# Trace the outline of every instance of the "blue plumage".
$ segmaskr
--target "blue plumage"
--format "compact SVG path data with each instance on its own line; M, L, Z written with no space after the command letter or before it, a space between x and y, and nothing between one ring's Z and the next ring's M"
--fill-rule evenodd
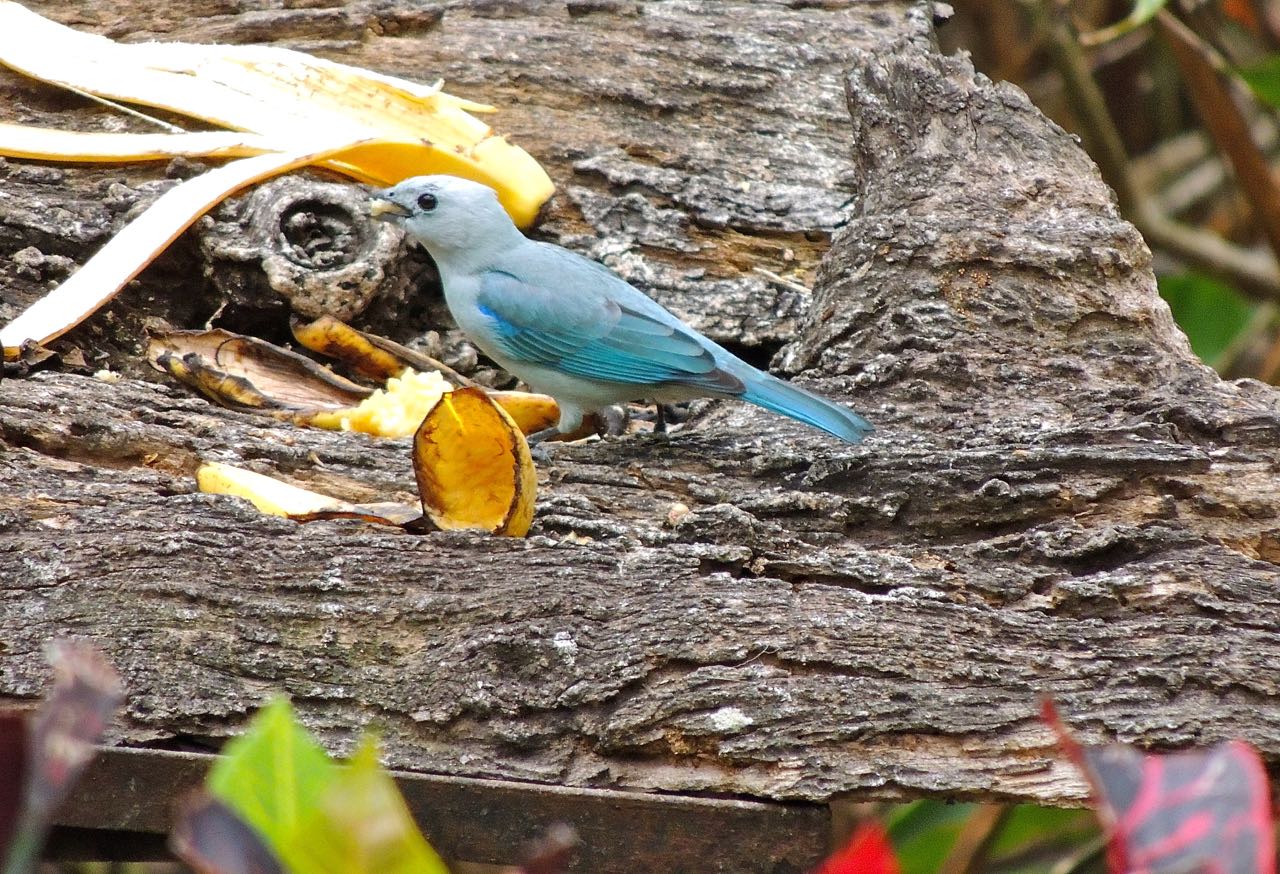
M523 282L506 272L489 270L480 275L480 291L476 299L478 310L490 321L493 337L506 355L524 362L549 366L581 378L644 386L666 383L706 386L714 390L724 390L724 378L711 351L691 332L680 325L668 325L609 300L597 301L597 306L576 312L550 290Z
M818 428L852 443L874 430L868 422L850 410L754 368L691 328L607 269L562 248L528 240L513 225L490 188L454 177L428 176L408 180L377 194L372 213L396 220L431 253L439 269L447 302L459 325L488 356L533 387L555 397L561 409L560 433L576 430L584 414L615 403L636 400L677 401L706 396L741 399Z

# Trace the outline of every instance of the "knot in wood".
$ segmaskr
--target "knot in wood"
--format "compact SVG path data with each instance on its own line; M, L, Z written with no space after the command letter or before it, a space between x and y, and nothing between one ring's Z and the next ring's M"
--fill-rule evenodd
M329 314L346 321L363 312L378 295L386 276L386 267L399 249L400 233L367 217L364 190L355 185L317 181L303 177L283 177L258 186L248 197L221 210L229 219L205 224L200 242L208 260L206 270L217 287L235 304L255 309L274 309L285 303L290 310L308 318Z

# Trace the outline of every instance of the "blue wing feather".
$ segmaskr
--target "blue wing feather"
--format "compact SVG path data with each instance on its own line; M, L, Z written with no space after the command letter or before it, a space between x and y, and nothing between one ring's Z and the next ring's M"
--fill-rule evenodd
M548 288L524 282L502 270L484 273L476 303L490 324L494 339L512 358L548 366L582 378L633 384L685 384L725 394L738 394L745 388L741 380L720 368L706 343L676 322L669 324L625 306L601 294L560 296Z

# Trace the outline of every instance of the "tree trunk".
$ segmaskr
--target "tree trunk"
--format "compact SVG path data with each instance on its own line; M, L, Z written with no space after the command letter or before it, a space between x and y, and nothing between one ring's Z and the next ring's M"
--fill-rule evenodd
M558 446L541 474L537 521L526 541L462 533L414 535L353 522L294 523L260 515L236 500L195 494L191 473L200 458L240 462L346 498L407 499L414 488L406 443L298 429L214 407L176 387L50 372L0 382L0 580L0 695L37 697L46 678L40 646L58 633L94 640L124 672L129 697L112 742L161 748L222 741L274 690L291 693L305 721L331 749L346 751L365 724L381 725L391 765L411 771L589 787L811 801L922 796L1079 803L1085 791L1037 719L1039 696L1051 695L1084 738L1172 747L1243 736L1280 763L1280 571L1280 405L1267 385L1223 382L1196 360L1156 292L1148 251L1081 150L1018 92L936 52L930 3L356 2L340 8L239 11L239 5L33 3L48 16L117 37L278 42L426 81L442 75L449 91L502 106L493 124L544 162L560 191L538 234L599 258L718 339L778 370L857 407L879 430L856 448L744 405L704 403L674 435ZM143 168L52 170L10 160L0 212L0 246L83 260L119 222L106 180L158 178ZM218 309L219 294L191 281L207 251L189 240L67 341L122 368L148 313L191 325ZM92 121L101 111L8 76L4 85L39 117ZM28 302L59 261L5 264L5 302Z

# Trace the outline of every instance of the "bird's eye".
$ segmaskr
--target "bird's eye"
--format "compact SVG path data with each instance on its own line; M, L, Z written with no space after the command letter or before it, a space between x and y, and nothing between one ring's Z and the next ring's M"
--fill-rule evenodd
M421 195L417 199L417 206L422 210L426 212L434 211L438 204L438 198L435 194L427 192Z

